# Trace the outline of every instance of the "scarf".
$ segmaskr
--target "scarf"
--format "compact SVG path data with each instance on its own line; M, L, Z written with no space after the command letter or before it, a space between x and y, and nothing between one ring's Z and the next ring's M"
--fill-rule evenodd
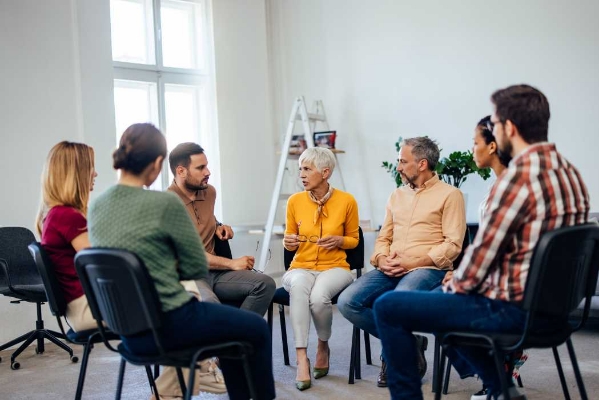
M315 226L321 214L325 217L329 217L328 216L324 207L325 203L329 200L334 190L334 189L330 184L328 191L320 200L316 199L312 191L309 192L309 196L312 201L318 205L317 209L314 215L314 224Z

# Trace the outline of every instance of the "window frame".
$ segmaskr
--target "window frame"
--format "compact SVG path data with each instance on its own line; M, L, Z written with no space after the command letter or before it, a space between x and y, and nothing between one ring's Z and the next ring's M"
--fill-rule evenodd
M200 51L192 57L198 68L189 68L165 67L163 63L161 15L161 5L171 0L147 0L148 4L152 5L154 33L153 42L154 48L155 64L147 64L113 61L113 85L115 80L150 82L156 84L157 89L158 117L158 128L168 137L168 131L165 100L166 85L183 85L195 87L198 91L198 128L197 137L193 140L200 144L210 156L210 169L216 172L220 164L219 155L216 104L216 95L214 73L214 57L213 34L211 15L211 0L176 0L176 2L197 4L198 9L194 26L195 33L193 43ZM168 161L166 159L163 166L161 185L164 191L170 184ZM211 178L211 184L220 190L220 183L219 174L215 173ZM222 210L222 205L218 197L214 212Z

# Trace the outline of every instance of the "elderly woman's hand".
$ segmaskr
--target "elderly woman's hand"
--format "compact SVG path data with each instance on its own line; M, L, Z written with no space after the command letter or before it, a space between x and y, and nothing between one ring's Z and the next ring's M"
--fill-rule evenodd
M321 247L331 250L342 246L343 244L343 236L327 236L318 240L317 244Z
M299 245L299 239L298 235L294 234L290 234L292 235L284 235L284 246L288 249L296 249Z

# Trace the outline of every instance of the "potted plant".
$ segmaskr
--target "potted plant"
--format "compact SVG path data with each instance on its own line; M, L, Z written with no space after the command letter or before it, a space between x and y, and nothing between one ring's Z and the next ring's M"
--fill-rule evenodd
M491 176L490 168L478 168L473 159L473 153L468 149L467 151L454 151L447 157L440 159L435 170L443 181L458 188L466 181L468 175L476 173L484 180L486 180Z

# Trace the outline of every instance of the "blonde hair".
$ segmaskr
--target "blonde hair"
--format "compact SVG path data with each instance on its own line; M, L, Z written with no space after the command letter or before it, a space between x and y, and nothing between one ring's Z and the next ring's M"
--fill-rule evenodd
M49 152L41 178L42 190L42 199L36 222L37 231L41 236L43 222L48 211L54 206L61 205L72 207L76 209L86 216L91 187L93 179L92 174L94 170L94 151L92 147L82 143L64 141L55 145Z

